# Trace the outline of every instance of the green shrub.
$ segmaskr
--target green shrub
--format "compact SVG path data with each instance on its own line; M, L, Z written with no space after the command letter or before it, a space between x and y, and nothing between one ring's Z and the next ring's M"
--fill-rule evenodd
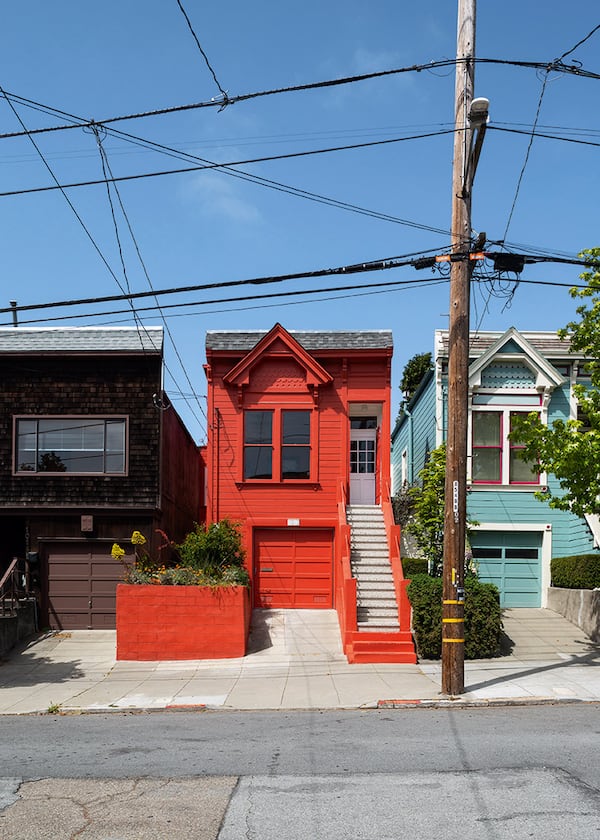
M498 655L502 626L499 590L492 584L482 583L473 577L465 579L465 659L487 658ZM442 593L443 583L441 578L433 578L427 575L414 575L408 588L408 594L413 610L413 625L419 656L424 659L441 659L442 637Z
M584 554L551 559L551 574L552 586L577 589L589 589L600 588L600 554Z
M248 574L244 567L245 554L239 525L223 518L220 522L211 524L207 529L199 525L187 535L182 543L176 546L180 559L179 565L202 574L209 583L219 583L248 585L249 579Z
M404 578L411 579L416 575L428 573L428 562L427 558L403 558L401 559Z

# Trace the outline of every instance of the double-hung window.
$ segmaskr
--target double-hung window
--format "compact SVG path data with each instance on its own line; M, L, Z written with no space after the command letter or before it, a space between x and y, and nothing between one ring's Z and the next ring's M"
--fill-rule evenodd
M519 456L523 447L509 440L508 436L512 428L515 418L526 416L530 411L516 411L507 406L477 410L474 404L472 415L472 453L471 476L473 484L524 485L539 484L539 475L532 469L532 465Z
M60 417L44 418L20 417L15 419L15 470L16 474L45 473L113 474L124 474L126 470L126 418L120 418Z
M277 409L274 410L248 410L244 412L244 440L243 473L244 480L266 480L281 481L293 479L311 479L311 410Z

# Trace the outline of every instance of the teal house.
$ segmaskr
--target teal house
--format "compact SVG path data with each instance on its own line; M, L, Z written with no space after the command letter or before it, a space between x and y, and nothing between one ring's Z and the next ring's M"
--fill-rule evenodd
M518 457L519 449L508 438L514 417L537 410L543 423L577 417L577 404L573 394L573 384L586 382L583 357L570 352L568 341L563 341L553 332L521 332L512 327L505 332L473 332L470 337L467 484L467 508L469 518L478 522L471 535L471 547L481 580L497 584L503 607L546 607L552 557L597 551L600 544L600 522L597 517L580 518L569 512L554 510L534 497L534 492L546 486L558 493L558 483L552 475L536 475L527 463ZM448 330L435 332L434 364L398 420L392 435L392 492L397 494L402 487L417 483L430 451L444 442L447 430Z

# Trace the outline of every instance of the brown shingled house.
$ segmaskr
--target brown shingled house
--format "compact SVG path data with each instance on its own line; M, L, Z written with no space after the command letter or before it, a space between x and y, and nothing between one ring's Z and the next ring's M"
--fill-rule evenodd
M200 519L201 464L197 446L162 392L163 328L70 328L0 329L0 529L0 576L13 557L30 557L40 591L40 627L75 629L115 627L115 588L122 570L109 554L114 541L126 545L133 530L141 530L150 541L159 539L155 529L162 529L177 541Z

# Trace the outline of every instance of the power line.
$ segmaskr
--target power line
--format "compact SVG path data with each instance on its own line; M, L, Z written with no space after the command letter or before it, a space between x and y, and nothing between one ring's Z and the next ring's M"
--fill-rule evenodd
M118 295L113 295L30 304L14 307L0 308L0 314L53 308L77 306L137 299L161 295L167 295L221 288L284 282L289 280L308 279L332 275L353 274L399 267L412 264L415 256L433 252L439 249L431 249L427 251L419 251L399 257L395 257L370 261L337 267L310 271L258 277L240 280L184 286Z
M228 96L226 101L220 98L199 102L167 107L106 118L101 120L81 122L73 115L53 109L56 114L75 122L33 129L34 134L69 130L85 126L90 127L95 122L106 124L213 107L221 109L225 106L262 97L333 87L401 74L454 66L463 59L444 59L420 64L357 75L265 90L234 96ZM476 58L475 63L497 64L546 71L550 70L592 79L600 80L600 73L585 70L580 63L573 65L565 65L558 59L548 62ZM40 104L8 92L3 92L5 98L17 98L24 104L30 103L32 107L43 108ZM22 136L27 132L1 132L0 139Z
M598 24L583 38L579 41L571 48L562 54L557 60L558 62L562 62L563 59L574 52L577 48L587 41L589 38L593 36L596 31L600 30L600 24Z
M330 287L315 289L305 289L254 295L238 296L234 298L221 298L199 301L190 301L179 303L137 308L137 312L149 312L159 310L170 310L191 307L200 307L223 303L234 303L244 301L260 301L268 299L278 299L295 297L303 295L318 296L335 292L350 291L368 289L371 294L384 287L390 290L399 287L434 285L447 282L447 278L441 278L433 276L432 278L416 278L398 281L387 281L376 283ZM104 317L129 313L129 308L116 310L25 320L21 320L19 325L28 325L38 323L47 323L84 318ZM9 321L0 326L10 326Z
M545 93L550 71L562 68L563 65L562 60L567 56L572 53L581 45L587 41L600 27L600 23L571 48L565 52L545 69L543 82L537 106L534 122L530 133L530 137L524 160L517 183L515 192L504 233L504 240L506 238L513 215L520 190L522 181L527 167L540 114L541 108Z
M394 144L407 141L443 136L454 133L454 129L447 129L437 131L397 138L325 148L320 149L253 158L224 163L212 163L196 166L116 177L111 179L112 183L138 180L166 175L185 174L205 170L216 170L229 167L299 158L342 151ZM96 186L106 183L105 178L52 186L38 187L0 192L0 197L31 194L70 189L88 186Z
M347 211L421 230L440 234L446 236L450 234L448 230L431 226L377 211L317 193L286 184L251 173L230 167L226 164L219 164L196 155L116 129L103 127L105 131L112 136L130 143L183 160L193 160L215 167L219 167L219 171L241 180L247 181L272 190L288 194L328 206L332 206Z
M506 239L516 205L525 171L527 167L539 117L548 79L548 75L546 72L543 82L537 106L534 122L530 135L524 161L518 178L515 192L505 228L503 238Z
M110 185L107 180L107 192L123 273L127 288L128 295L127 299L139 330L142 326L138 314L130 297L131 291L124 258L119 231L110 190ZM112 187L114 190L138 258L150 289L153 291L153 287L128 215L117 185L113 183ZM174 351L188 384L193 390L193 386L170 329L162 313L157 297L155 296L157 308L161 314L164 326ZM112 179L113 174L100 135L96 128L95 134L105 177L107 169ZM164 358L163 363L178 391L183 392ZM194 412L192 407L186 399L189 410L198 423L202 431L205 431L199 418ZM196 397L198 408L208 422L205 409Z
M588 140L584 140L571 137L567 137L539 132L535 128L535 124L532 130L523 130L492 125L487 127L487 131L492 131L522 135L539 138L555 140L567 143L596 147L600 146L600 142L595 142Z
M210 63L206 54L193 27L189 17L180 0L176 0L176 1L183 16L199 50L224 100L224 105L227 104L228 98L226 91L222 87L213 68Z

